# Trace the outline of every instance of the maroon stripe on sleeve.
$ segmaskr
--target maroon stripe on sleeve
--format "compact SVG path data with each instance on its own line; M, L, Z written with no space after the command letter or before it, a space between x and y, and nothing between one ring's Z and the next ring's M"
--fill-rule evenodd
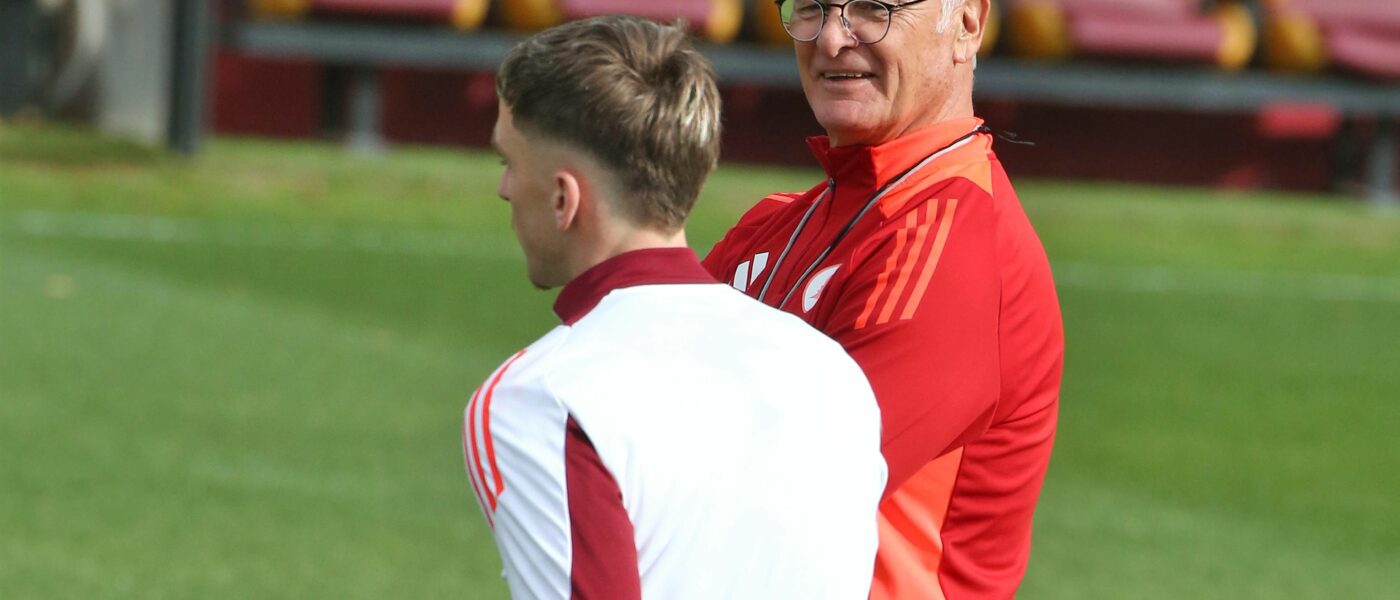
M569 417L565 444L566 476L572 545L571 598L575 600L639 600L642 595L633 527L622 503L622 496L616 481L603 464L589 438L575 420Z

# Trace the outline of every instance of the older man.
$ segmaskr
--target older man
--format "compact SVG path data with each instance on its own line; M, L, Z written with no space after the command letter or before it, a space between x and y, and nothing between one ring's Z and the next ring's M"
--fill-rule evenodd
M562 324L505 362L474 395L464 417L464 453L471 484L496 538L512 594L520 598L670 599L851 599L867 597L876 547L876 511L886 472L879 450L879 409L860 369L838 345L796 318L754 302L708 275L686 243L683 224L718 155L719 97L707 62L689 46L683 30L636 19L612 17L570 23L535 35L510 51L498 75L500 112L492 140L506 163L498 193L508 202L531 282L542 289L563 286L554 308Z
M805 193L772 195L753 207L704 260L711 273L762 301L802 317L841 343L866 371L883 411L883 452L891 471L881 508L881 536L872 598L1003 598L1013 596L1027 566L1033 512L1051 454L1064 350L1060 314L1046 255L992 149L993 137L972 110L973 73L989 0L914 0L910 2L777 0L783 23L794 40L801 81L812 111L829 135L808 140L828 178Z

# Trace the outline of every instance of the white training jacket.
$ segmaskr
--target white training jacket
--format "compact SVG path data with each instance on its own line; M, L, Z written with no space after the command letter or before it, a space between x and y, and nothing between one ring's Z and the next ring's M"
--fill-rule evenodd
M797 318L756 302L707 275L689 248L633 251L608 260L572 280L562 291L554 308L564 323L508 360L473 394L464 418L464 453L472 487L496 538L509 588L514 598L852 600L868 598L877 543L877 507L885 483L878 406L859 366L835 343Z

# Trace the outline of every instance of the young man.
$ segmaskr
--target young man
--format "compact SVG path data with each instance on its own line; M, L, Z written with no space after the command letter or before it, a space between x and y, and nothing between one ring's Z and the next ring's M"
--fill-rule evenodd
M563 324L501 365L473 395L464 418L464 451L471 484L494 531L512 594L523 598L859 599L868 593L877 539L876 509L886 473L879 451L879 411L861 369L833 342L798 319L753 301L709 276L686 245L683 224L718 156L719 98L709 66L676 28L631 18L610 17L574 22L538 34L511 50L498 75L500 111L493 138L506 163L498 194L507 201L533 284L541 288L563 287L554 308Z
M804 194L774 195L757 204L705 258L709 271L764 302L800 316L841 343L865 370L882 408L884 454L890 469L886 497L881 505L881 535L872 599L1011 598L1022 578L1029 557L1032 517L1050 456L1055 430L1063 353L1060 313L1046 255L992 149L992 137L972 111L973 72L989 0L911 0L907 2L779 0L776 7L793 39L805 98L829 136L808 140L828 178Z

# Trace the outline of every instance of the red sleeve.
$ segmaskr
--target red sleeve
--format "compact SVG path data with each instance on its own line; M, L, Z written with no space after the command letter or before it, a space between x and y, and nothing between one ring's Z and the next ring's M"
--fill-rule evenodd
M1000 285L995 250L995 219L991 198L975 188L956 200L930 201L902 216L867 243L872 244L838 295L839 301L822 329L838 341L863 368L881 405L883 452L890 469L886 492L895 490L924 465L981 433L990 423L999 398L998 323Z
M632 524L622 503L621 492L615 480L602 462L589 438L571 416L567 422L565 447L567 490L573 561L571 567L571 600L597 599L616 600L641 599L641 589L638 558Z
M733 277L732 268L748 256L739 256L746 252L753 241L754 234L769 221L772 216L785 206L802 197L802 194L779 193L768 196L749 209L734 227L729 230L721 240L714 245L701 263L707 271L720 282L730 283Z

